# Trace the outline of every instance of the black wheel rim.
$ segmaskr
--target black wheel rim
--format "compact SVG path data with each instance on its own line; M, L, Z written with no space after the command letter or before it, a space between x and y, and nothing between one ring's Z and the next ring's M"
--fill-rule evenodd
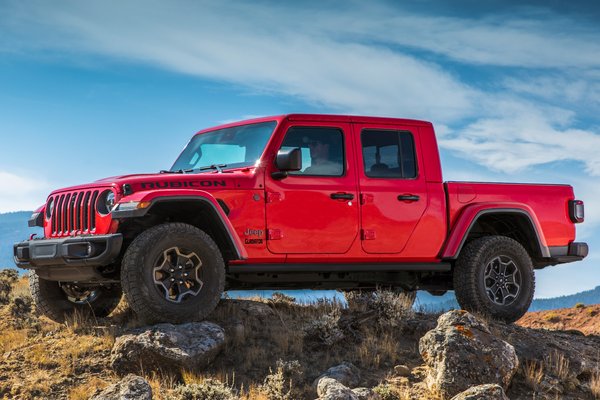
M200 277L200 270L202 262L196 253L177 247L171 247L163 252L156 260L153 270L153 279L156 287L164 296L167 301L174 303L180 303L197 296L202 289L203 283Z
M484 273L484 281L486 294L491 301L496 305L505 306L512 304L517 298L520 292L522 281L521 274L517 265L509 256L501 255L494 258L486 265Z

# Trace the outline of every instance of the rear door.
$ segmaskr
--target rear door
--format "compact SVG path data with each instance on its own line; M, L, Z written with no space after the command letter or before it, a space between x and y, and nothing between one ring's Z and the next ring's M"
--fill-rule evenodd
M334 122L307 122L295 121L285 128L285 135L279 148L300 148L303 156L303 167L301 171L291 173L284 179L274 179L270 174L277 169L270 164L265 178L266 196L266 211L268 234L268 249L274 253L296 254L300 253L341 254L346 253L358 236L359 224L358 195L355 163L350 163L353 145L350 139L351 124Z
M363 250L368 253L401 253L424 212L428 203L427 190L422 161L418 156L420 147L418 128L411 126L396 126L358 123L353 125L358 153L358 169L361 210L361 238Z

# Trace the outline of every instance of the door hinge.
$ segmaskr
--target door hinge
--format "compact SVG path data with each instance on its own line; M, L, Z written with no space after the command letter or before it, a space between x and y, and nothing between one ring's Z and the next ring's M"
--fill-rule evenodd
M360 193L360 204L363 205L370 203L373 203L374 196L371 194Z
M279 240L283 238L283 234L281 230L279 229L268 229L267 232L267 236L268 240Z
M282 196L281 193L277 192L267 192L265 198L266 203L271 203L275 202L280 201L282 200Z
M361 236L362 240L375 240L376 238L376 231L374 230L366 229L362 229L361 232Z

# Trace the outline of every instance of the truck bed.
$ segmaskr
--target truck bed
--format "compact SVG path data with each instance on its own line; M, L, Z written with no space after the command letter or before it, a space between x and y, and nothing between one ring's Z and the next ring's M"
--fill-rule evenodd
M504 206L511 208L521 204L539 224L548 247L569 245L575 238L575 226L570 220L568 207L569 201L574 199L573 187L567 185L545 184L486 183L472 182L459 182L449 181L444 184L447 197L448 224L451 230L460 216L468 208L482 203L493 204L497 208Z

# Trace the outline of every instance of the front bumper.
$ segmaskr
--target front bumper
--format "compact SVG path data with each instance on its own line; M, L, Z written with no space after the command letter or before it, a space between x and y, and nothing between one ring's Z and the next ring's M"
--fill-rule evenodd
M43 278L53 280L97 280L99 276L96 271L95 267L108 265L118 257L123 243L123 238L121 234L111 234L107 235L98 235L80 236L56 239L34 239L14 244L14 261L19 268L33 269Z

